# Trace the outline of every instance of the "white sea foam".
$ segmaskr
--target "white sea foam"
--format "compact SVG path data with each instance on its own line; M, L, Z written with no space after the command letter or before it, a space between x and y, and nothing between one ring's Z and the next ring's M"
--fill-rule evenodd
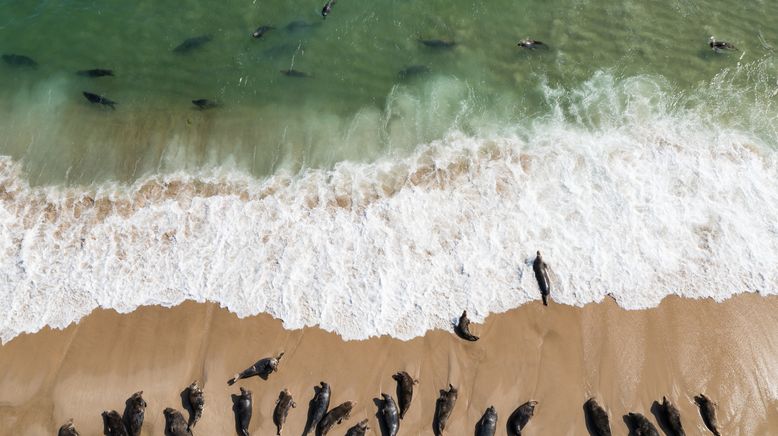
M536 250L541 250L553 271L553 302L580 306L612 295L623 308L635 309L656 306L667 294L723 299L740 292L778 293L778 165L773 132L751 123L717 123L723 117L707 104L680 100L659 80L641 77L619 80L603 72L577 91L545 89L552 114L521 123L509 133L477 138L455 132L404 157L388 157L369 164L342 163L330 170L309 170L297 175L278 174L261 181L240 173L176 174L147 178L131 186L102 185L90 188L35 188L28 186L20 164L4 157L0 162L0 336L3 341L46 326L65 327L100 306L127 312L146 304L175 305L185 300L214 301L243 317L267 311L291 329L314 324L353 340L385 333L403 339L423 334L427 329L444 328L465 308L477 320L540 298L530 264Z

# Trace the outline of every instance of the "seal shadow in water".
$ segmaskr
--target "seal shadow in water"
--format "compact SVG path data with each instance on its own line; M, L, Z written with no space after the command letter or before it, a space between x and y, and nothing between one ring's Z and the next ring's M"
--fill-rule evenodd
M187 422L187 426L191 427L194 419L195 413L194 409L191 404L189 400L189 387L187 387L181 391L180 395L182 407L186 410L189 416Z
M315 411L315 400L321 390L321 386L314 386L315 395L313 397L309 402L307 415L306 422L304 427L303 436L307 435L311 431L315 432L315 428L311 428L312 426L312 422Z
M373 402L376 406L377 410L375 414L375 417L378 423L379 427L380 434L383 436L388 436L389 432L386 426L381 413L381 410L384 402L382 398L372 398Z
M650 410L652 414L655 418L661 430L665 435L670 436L677 436L674 431L670 428L661 411L661 407L659 402L655 400L652 404Z

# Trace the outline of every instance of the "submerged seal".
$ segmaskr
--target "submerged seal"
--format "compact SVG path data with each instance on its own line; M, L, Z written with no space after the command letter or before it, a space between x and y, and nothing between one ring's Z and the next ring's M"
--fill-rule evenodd
M275 27L266 25L261 25L253 32L251 36L254 38L260 38L266 34L268 32L272 30L275 30Z
M716 436L720 436L716 415L716 403L713 402L703 394L694 397L695 403L699 406L700 413L707 428Z
M329 385L322 381L318 387L315 387L315 394L310 403L309 410L309 419L303 432L303 436L307 436L310 431L317 428L318 424L326 414L329 407L331 393L331 389Z
M356 403L347 401L330 410L319 422L316 429L316 436L323 436L327 434L331 428L349 418L351 410Z
M455 47L457 43L455 41L435 39L428 40L422 39L417 40L425 46L430 48L439 49L451 49Z
M470 321L467 317L466 311L464 311L460 317L457 325L455 328L455 333L463 339L470 341L476 341L480 338L471 333L469 329Z
M528 38L527 38L520 40L517 45L522 48L530 49L534 49L543 47L547 47L546 44L540 41Z
M201 110L205 110L215 108L219 106L220 105L216 102L206 99L195 99L197 100L192 100L192 102L197 108Z
M609 423L609 418L607 412L598 404L594 398L591 398L585 402L584 407L586 418L593 436L611 436L611 431Z
M120 414L114 410L109 411L104 411L102 414L104 421L104 425L106 432L105 434L108 436L129 436L123 422Z
M228 385L233 385L238 380L248 378L254 376L258 376L264 380L267 380L270 374L277 371L279 363L284 354L282 351L277 357L264 358L258 361L252 366L237 374L233 378L228 381Z
M194 427L202 416L205 402L204 397L204 393L197 380L195 380L187 389L187 396L192 413L189 420L189 427Z
M447 391L442 389L439 391L440 395L436 402L436 406L433 423L433 431L436 436L441 436L446 427L447 423L455 405L458 395L458 390L449 383L449 390Z
M382 393L383 401L380 411L381 417L387 431L386 436L396 436L399 430L399 425L400 425L398 409L394 399L388 394Z
M165 417L165 434L169 436L193 436L182 414L177 410L169 407L164 409L163 413Z
M1 56L5 63L11 66L18 67L25 67L36 68L39 64L31 58L27 56L15 54L5 54Z
M252 392L240 387L240 394L236 400L235 405L235 410L237 427L241 436L249 436L249 432L248 430L252 415Z
M722 41L717 41L714 36L710 36L709 41L709 46L714 52L719 53L726 51L738 50L734 45L728 42Z
M540 251L537 251L536 257L533 263L533 269L541 294L543 303L546 307L548 304L548 298L551 288L551 283L548 275L547 266L543 260Z
M67 422L60 427L58 432L58 436L80 436L79 432L76 429L73 423L73 418L70 418Z
M277 429L277 435L280 435L290 409L296 407L296 404L286 388L280 392L273 414L273 421Z
M368 424L368 420L364 419L352 427L347 431L346 436L364 436L366 432L369 429Z
M297 70L293 69L289 69L285 70L280 70L280 72L284 75L288 77L297 78L312 78L311 74Z
M113 71L109 69L91 69L78 71L75 73L80 76L94 78L109 76L114 76Z
M140 436L142 426L144 421L145 409L147 405L142 396L143 391L140 391L133 394L127 401L128 404L123 417L123 421L130 436Z
M496 429L498 417L494 406L490 406L478 422L476 426L476 436L494 436L496 432Z
M527 425L529 421L534 415L534 410L538 403L538 401L530 400L517 408L510 416L507 422L507 432L508 436L521 436L522 429Z
M681 422L679 409L665 397L663 397L663 402L660 404L659 409L660 415L673 435L669 436L686 436Z
M89 92L84 91L83 94L86 99L93 104L97 104L109 107L113 110L115 110L115 106L117 103L105 97Z
M628 413L627 418L631 428L632 434L635 436L659 436L658 430L656 428L645 416L639 413Z
M211 41L213 37L210 35L203 35L195 37L189 38L185 40L180 44L173 49L173 53L183 54L187 54L196 49Z
M399 405L399 418L402 420L410 406L413 395L413 386L418 383L418 380L413 379L406 371L400 371L392 376L393 379L397 381L397 393Z

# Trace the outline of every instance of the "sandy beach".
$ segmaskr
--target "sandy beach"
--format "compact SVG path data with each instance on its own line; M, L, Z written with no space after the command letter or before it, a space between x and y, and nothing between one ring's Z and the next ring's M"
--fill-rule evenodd
M493 315L472 330L482 338L476 343L465 342L447 331L430 331L424 336L405 342L386 337L344 342L337 335L314 328L286 331L281 322L266 315L241 319L213 304L186 303L175 308L145 307L126 315L103 309L64 330L44 330L36 334L20 336L0 348L0 433L10 435L52 435L71 416L82 435L102 434L102 410L123 410L126 398L141 389L148 404L143 434L164 434L164 407L182 409L181 392L195 378L204 383L206 402L203 418L193 430L198 435L235 435L231 396L242 385L255 394L251 434L267 435L276 433L271 414L280 389L288 388L298 405L290 412L284 434L301 434L314 385L326 380L333 388L331 407L348 400L358 403L350 419L330 433L341 434L364 417L370 421L370 434L379 434L374 400L384 391L396 395L392 373L403 369L420 380L410 410L401 425L400 434L432 434L431 424L438 390L452 383L461 391L450 422L448 435L471 434L484 409L493 404L499 414L498 434L505 434L505 420L518 405L530 399L539 401L535 416L523 432L527 435L587 435L581 404L592 394L608 409L614 434L628 433L621 416L633 410L651 417L651 403L665 395L679 406L687 435L707 435L692 398L701 391L719 403L719 424L726 435L767 435L778 428L778 336L778 298L746 294L722 302L668 298L656 309L626 312L610 300L582 307L530 304L505 313ZM227 379L259 359L285 351L280 370L265 381L255 377L228 387Z

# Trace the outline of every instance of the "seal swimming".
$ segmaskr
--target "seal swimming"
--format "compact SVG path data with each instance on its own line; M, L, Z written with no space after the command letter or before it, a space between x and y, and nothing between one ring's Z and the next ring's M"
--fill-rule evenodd
M193 436L182 414L177 410L169 407L164 409L163 413L165 417L165 434L169 436Z
M97 104L109 107L113 110L115 110L115 105L119 104L107 98L90 92L84 91L83 94L86 99L93 104Z
M18 67L22 67L37 68L38 64L31 58L27 56L15 54L3 54L2 58L5 63L11 66Z
M250 35L254 38L260 38L266 34L268 32L272 30L275 30L275 27L266 25L261 25Z
M309 409L310 409L308 421L303 432L303 436L307 436L310 431L317 428L318 424L326 414L329 407L331 393L331 389L329 385L322 381L318 387L315 387L315 394L310 403Z
M536 257L533 263L534 274L541 292L542 299L544 306L548 306L548 298L551 288L551 283L548 274L548 269L546 264L543 260L540 251L537 251Z
M682 425L678 408L665 397L663 397L663 401L659 407L659 413L661 417L675 436L685 436L685 432Z
M632 434L635 436L659 436L658 430L656 428L645 416L639 413L628 413L627 418L631 428Z
M104 421L104 425L106 432L105 434L109 436L129 436L123 422L122 423L122 418L116 410L112 410L110 411L104 411L102 414Z
M199 48L212 40L212 35L200 35L202 36L192 37L187 39L177 46L172 50L174 53L181 54L187 54L194 50Z
M212 109L218 107L219 105L218 103L207 99L195 99L197 100L192 100L192 102L198 109L203 110Z
M127 401L128 403L123 416L123 421L130 436L140 436L142 426L144 421L145 409L147 405L142 396L143 391L140 391L133 394Z
M547 48L546 44L540 41L528 38L527 38L520 40L517 45L522 48L530 49L543 48Z
M322 9L321 13L322 17L326 19L326 18L331 12L337 0L328 0Z
M594 398L590 398L585 402L584 407L586 418L587 419L591 430L593 434L592 436L611 436L611 431L609 423L609 418L607 413L597 402Z
M732 44L728 42L722 41L717 41L714 36L710 36L709 41L709 46L714 52L719 53L726 51L738 51L738 49Z
M113 71L109 69L91 69L87 70L81 70L76 72L77 75L85 77L96 78L108 76L114 76Z
M496 432L496 429L498 417L494 406L490 406L485 412L481 418L478 422L476 426L476 436L494 436Z
M380 411L381 417L387 431L386 436L397 436L399 429L399 425L400 425L398 409L394 399L388 394L382 393L383 401Z
M58 436L80 436L79 432L76 429L73 422L73 418L70 418L67 422L60 427L58 432Z
M449 389L448 391L441 389L439 397L436 401L436 406L433 423L433 431L436 436L442 435L445 429L450 416L456 403L458 395L458 390L449 383Z
M261 359L252 366L237 374L233 378L228 381L228 385L232 385L239 380L254 376L258 376L264 380L267 380L270 374L277 371L279 363L285 352L281 352L277 357L270 357Z
M454 48L457 44L455 41L435 39L428 40L424 39L420 39L417 41L427 47L437 49L450 49Z
M368 420L364 419L352 427L347 431L346 436L364 436L366 432L369 429L368 424Z
M347 401L330 410L319 422L316 429L316 436L324 436L329 432L331 428L345 420L349 419L350 413L356 403L354 402Z
M507 432L508 436L521 436L521 432L528 423L530 419L534 416L534 410L538 403L538 401L530 400L517 408L509 417L506 425L507 427Z
M715 436L720 436L720 431L719 433L716 412L716 404L713 402L703 394L694 397L695 402L698 406L705 425Z
M392 378L397 381L397 393L399 405L399 418L402 420L410 406L413 395L413 386L418 383L418 380L413 379L406 371L400 371L393 375Z
M286 388L280 393L275 406L273 414L273 421L277 429L277 435L280 435L290 409L296 407L296 404Z
M252 415L252 392L240 386L240 394L235 403L236 421L240 436L249 436L249 432L248 430Z
M205 402L204 397L204 393L197 380L196 380L187 387L187 395L192 414L190 417L188 424L190 428L194 427L202 416Z
M471 333L469 329L470 321L467 316L466 310L465 312L464 310L458 321L458 323L455 327L455 333L461 338L470 341L476 341L480 338Z
M307 73L293 69L288 69L286 70L280 70L280 72L284 75L288 77L297 78L311 78L312 76L308 73Z

